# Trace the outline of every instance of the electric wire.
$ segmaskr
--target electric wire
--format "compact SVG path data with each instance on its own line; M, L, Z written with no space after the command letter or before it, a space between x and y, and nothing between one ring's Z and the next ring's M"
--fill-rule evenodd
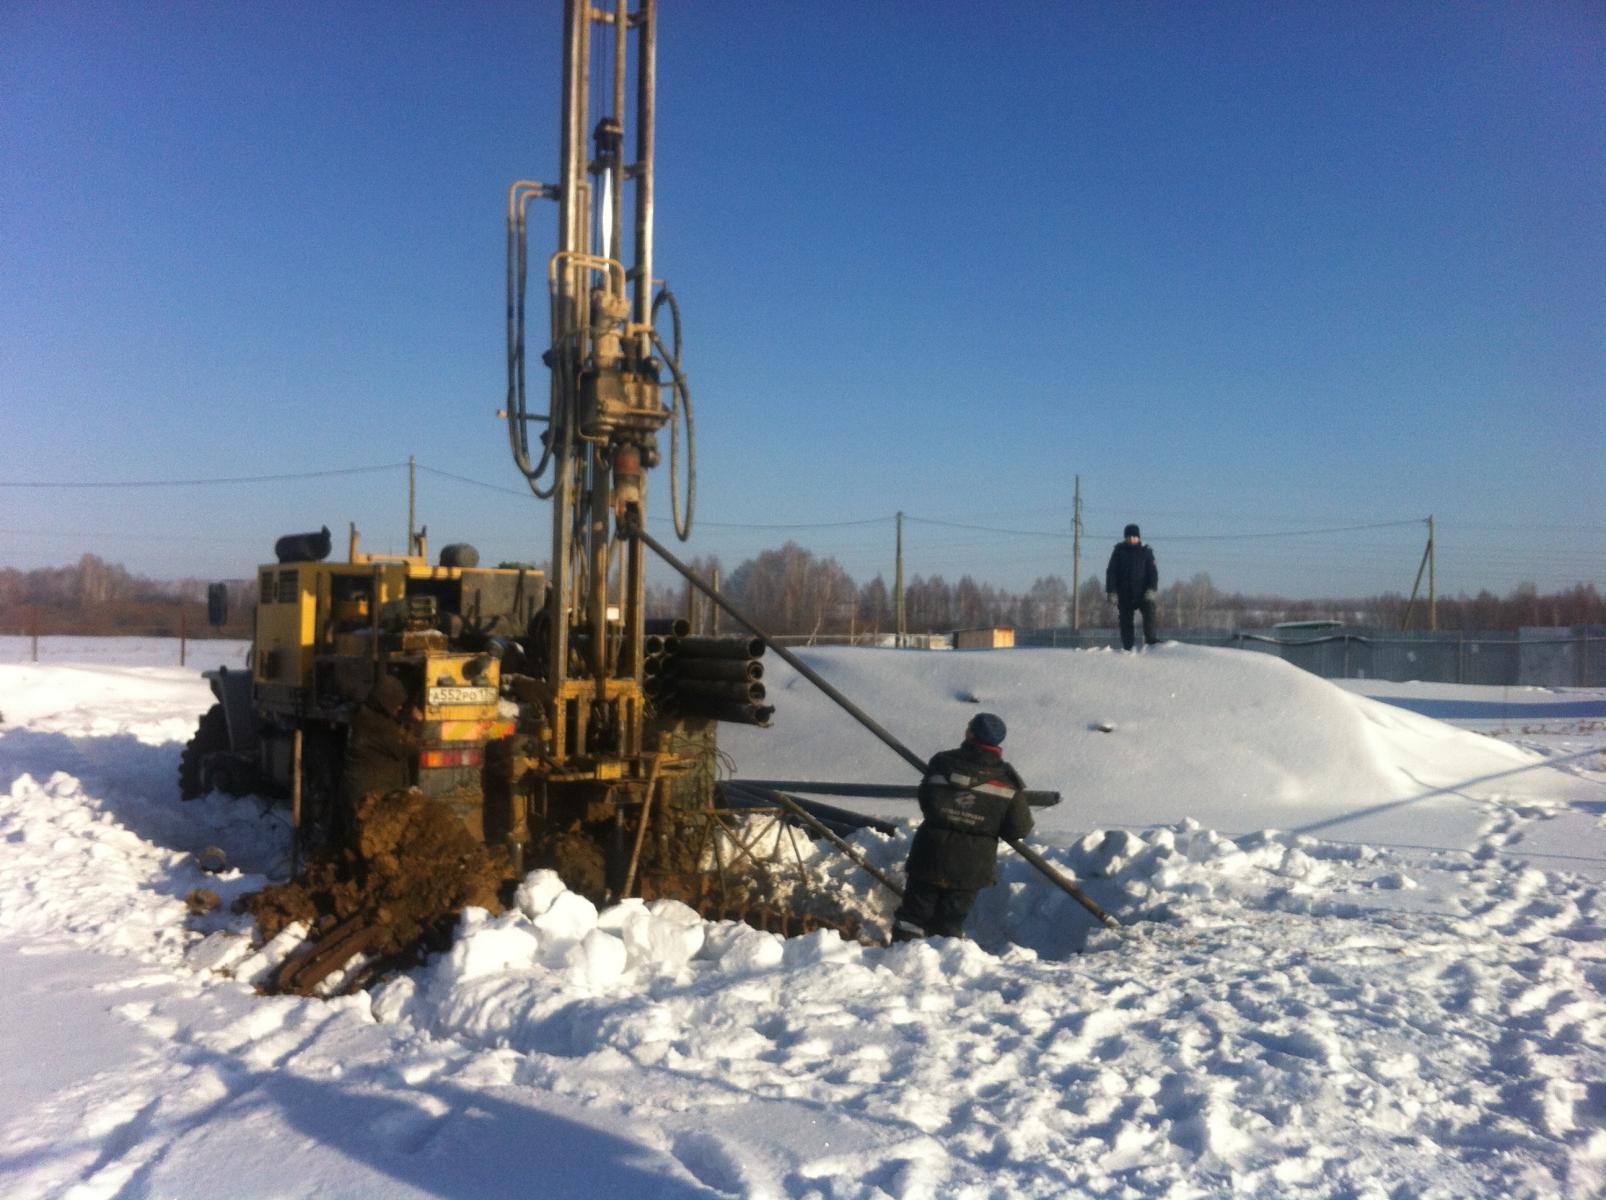
M409 465L405 462L362 467L342 468L303 472L269 474L246 476L126 481L96 481L74 480L52 481L0 481L0 487L31 489L104 489L231 485L291 481L330 477L359 475L404 469Z
M1166 542L1187 541L1239 540L1333 534L1419 525L1425 523L1426 517L1375 523L1315 529L1226 534L1167 535ZM932 518L924 518L905 513L904 520L908 522L969 531L1011 536L1041 537L1062 541L1073 541L1073 534L1065 532L1011 529L977 525Z

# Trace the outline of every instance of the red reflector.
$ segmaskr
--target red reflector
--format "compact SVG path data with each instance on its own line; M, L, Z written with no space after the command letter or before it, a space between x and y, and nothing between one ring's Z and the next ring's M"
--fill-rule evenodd
M419 764L421 768L454 768L478 766L482 761L482 748L478 747L460 749L431 750L420 753Z

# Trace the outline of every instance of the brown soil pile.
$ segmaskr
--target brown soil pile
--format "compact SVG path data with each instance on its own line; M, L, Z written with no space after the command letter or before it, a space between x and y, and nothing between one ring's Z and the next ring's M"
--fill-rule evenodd
M470 904L499 913L498 891L503 877L503 867L488 849L474 839L447 806L413 789L364 796L356 807L347 846L333 858L311 862L296 880L264 889L243 901L243 908L253 914L264 937L269 939L294 921L307 922L312 940L352 917L377 930L376 938L366 948L381 956L401 955L427 936L448 927L457 913Z

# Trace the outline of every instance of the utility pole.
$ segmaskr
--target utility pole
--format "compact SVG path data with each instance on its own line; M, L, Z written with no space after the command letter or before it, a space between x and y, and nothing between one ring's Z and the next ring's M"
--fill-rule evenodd
M1075 485L1073 519L1073 567L1072 590L1072 630L1080 630L1080 601L1079 572L1080 546L1082 530L1080 484L1079 473L1075 478Z
M1427 554L1428 558L1428 580L1429 630L1437 631L1435 572L1435 517L1431 515L1427 518L1428 532Z
M710 634L716 637L719 633L720 610L717 604L711 604L709 608L710 612ZM717 565L712 568L711 577L712 590L717 594L720 590L720 570Z
M1428 540L1413 584L1413 588L1402 621L1401 630L1409 629L1411 618L1420 588L1424 570L1429 570L1429 590L1430 628L1436 628L1436 609L1431 568L1434 552L1434 520L1431 515L1427 518L1428 532Z
M415 539L415 463L414 456L410 455L408 463L408 515L407 548L406 553L411 556L416 550Z
M905 645L906 633L903 562L903 525L904 515L900 510L896 515L896 549L894 595L895 645L901 647Z

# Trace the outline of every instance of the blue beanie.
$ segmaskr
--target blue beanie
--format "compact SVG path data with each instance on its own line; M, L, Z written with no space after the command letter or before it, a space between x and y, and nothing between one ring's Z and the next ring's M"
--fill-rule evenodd
M983 745L998 746L1004 741L1006 734L1005 722L995 714L983 712L973 717L967 727L967 735L973 740Z

